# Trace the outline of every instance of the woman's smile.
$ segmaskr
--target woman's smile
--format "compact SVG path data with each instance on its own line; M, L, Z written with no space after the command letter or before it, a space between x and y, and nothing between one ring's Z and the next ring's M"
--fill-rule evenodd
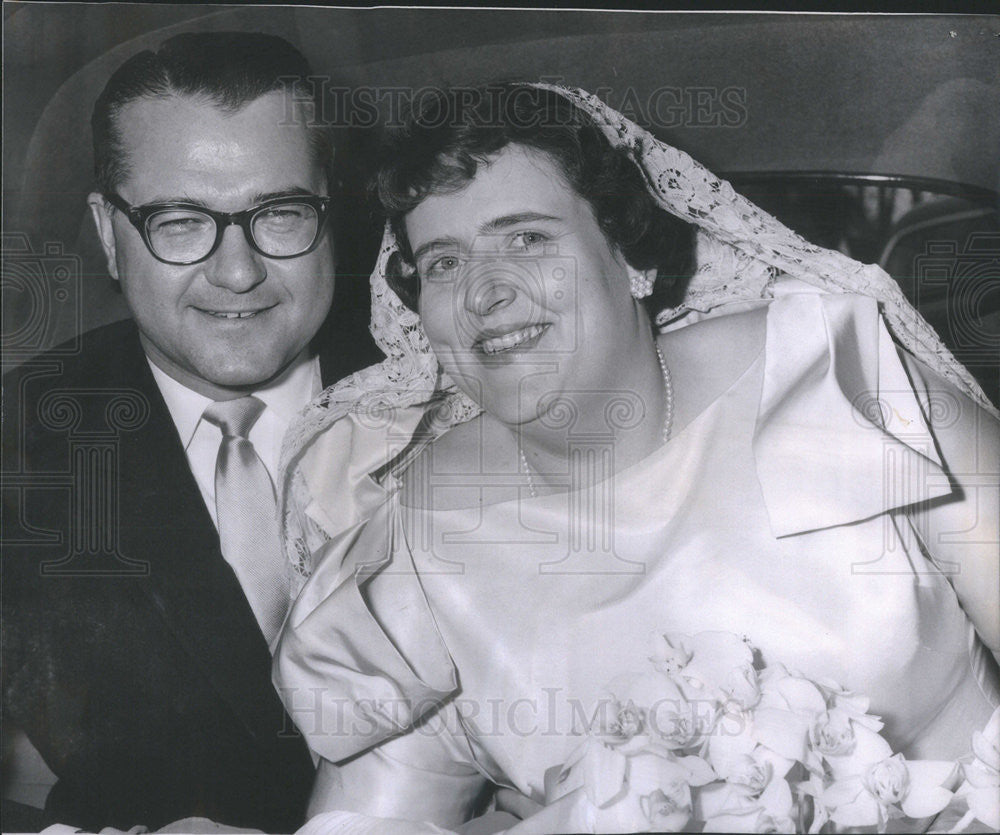
M494 335L490 334L485 335L475 343L475 347L484 354L488 356L493 356L517 350L529 350L537 345L541 337L550 327L550 323L542 323L521 327Z

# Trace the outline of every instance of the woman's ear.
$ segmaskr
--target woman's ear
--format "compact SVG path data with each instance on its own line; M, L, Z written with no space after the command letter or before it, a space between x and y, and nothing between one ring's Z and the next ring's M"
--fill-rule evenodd
M118 274L116 256L116 243L111 213L111 209L107 204L103 195L93 191L88 196L87 200L106 259L109 273L115 280L119 278Z
M626 263L626 269L629 279L630 294L636 299L642 299L651 295L657 275L657 268L650 268L643 270L639 270Z

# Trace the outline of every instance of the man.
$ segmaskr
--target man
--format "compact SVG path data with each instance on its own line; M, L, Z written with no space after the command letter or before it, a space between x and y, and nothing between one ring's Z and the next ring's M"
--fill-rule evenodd
M374 360L373 349L332 327L333 340L318 356L310 345L331 308L334 268L329 228L328 141L288 82L311 74L305 59L282 39L250 33L182 34L129 60L112 76L95 107L93 119L97 189L88 200L112 277L118 282L134 319L87 333L76 356L42 356L5 381L5 451L17 455L22 472L53 474L48 488L4 491L3 682L5 736L21 731L19 752L36 750L57 778L36 826L55 821L86 827L155 827L190 815L268 831L292 831L301 823L312 778L312 761L271 687L269 646L287 609L288 579L278 537L273 488L283 434L292 418L322 387ZM4 830L26 825L5 815Z

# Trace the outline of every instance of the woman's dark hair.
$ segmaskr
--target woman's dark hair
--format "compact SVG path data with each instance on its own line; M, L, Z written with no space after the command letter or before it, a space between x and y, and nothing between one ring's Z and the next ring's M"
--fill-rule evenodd
M388 130L380 151L379 168L373 185L401 248L401 260L391 263L388 277L391 286L408 306L416 310L419 288L404 222L406 214L431 195L459 191L474 178L480 165L488 165L493 157L509 144L518 144L546 154L553 159L572 188L589 203L606 240L636 269L658 269L652 295L644 300L650 316L677 303L694 265L694 226L662 210L650 195L642 173L625 150L614 148L590 117L557 92L519 83L430 91L426 89L403 126Z

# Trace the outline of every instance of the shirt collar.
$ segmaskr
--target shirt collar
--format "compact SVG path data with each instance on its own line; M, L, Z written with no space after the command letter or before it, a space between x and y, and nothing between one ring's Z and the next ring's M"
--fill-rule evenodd
M297 414L321 389L318 358L310 356L305 349L280 376L265 386L251 393L265 403L283 423L289 423ZM151 371L179 433L183 446L187 449L199 425L204 411L213 401L209 398L183 385L157 366L152 360L147 357Z

